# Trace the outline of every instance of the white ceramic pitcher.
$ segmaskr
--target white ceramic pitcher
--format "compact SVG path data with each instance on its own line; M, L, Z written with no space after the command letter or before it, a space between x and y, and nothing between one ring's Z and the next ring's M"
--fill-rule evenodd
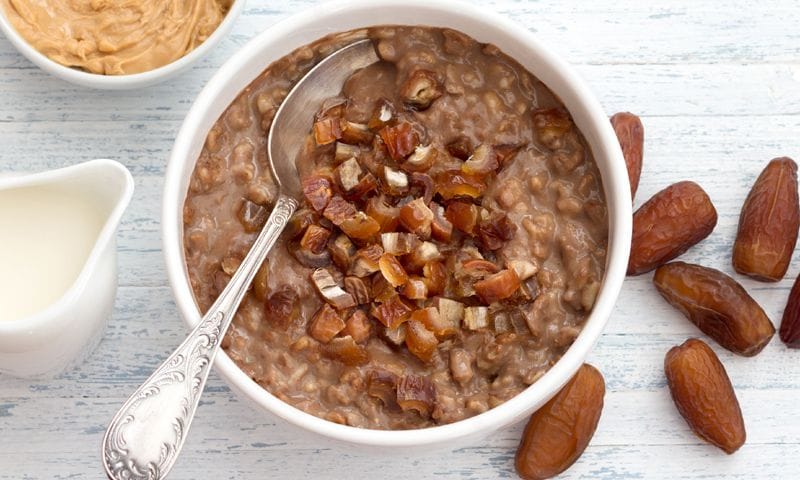
M116 251L116 230L133 193L134 185L132 176L122 164L111 160L94 160L73 166L40 173L0 178L0 191L29 187L56 187L62 191L76 191L92 200L104 221L92 248L75 281L58 300L41 310L25 317L0 322L0 372L18 376L52 376L83 361L99 343L113 307L117 284Z

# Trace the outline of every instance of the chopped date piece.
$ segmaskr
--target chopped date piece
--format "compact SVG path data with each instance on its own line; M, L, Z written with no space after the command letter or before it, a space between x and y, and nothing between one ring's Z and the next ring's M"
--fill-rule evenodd
M404 297L413 300L423 300L427 298L428 294L428 288L424 278L422 278L415 276L410 276L402 288L401 293Z
M399 379L396 386L397 400L398 404L403 411L415 410L423 418L429 417L436 401L436 392L432 383L428 378L414 375L405 375Z
M435 335L424 326L421 322L414 320L409 320L406 325L406 335L405 342L409 351L422 361L429 362L436 351L439 343Z
M318 212L323 211L332 197L333 193L331 181L328 177L313 175L302 178L302 189L305 198L314 210Z
M428 290L428 295L439 295L443 293L446 287L447 281L447 271L444 265L438 261L432 261L427 263L423 267L423 271L424 281Z
M290 242L287 248L292 256L303 266L311 268L319 268L328 266L331 262L331 255L329 251L325 250L319 253L315 253L307 248L302 247L296 242Z
M385 326L391 329L395 328L406 321L409 317L413 309L396 294L384 302L379 304L373 304L371 314Z
M285 328L289 326L293 319L297 317L300 313L299 304L300 299L296 291L287 286L283 286L269 296L265 303L265 309L266 319L271 323Z
M311 337L323 343L327 343L345 328L345 323L334 309L328 304L324 304L316 313L309 326L309 333Z
M368 127L372 130L376 131L381 129L387 125L395 116L395 108L389 100L383 98L378 101L368 123Z
M397 232L390 232L381 234L381 242L385 253L397 256L404 255L410 253L419 246L419 239L413 234Z
M328 240L331 234L331 231L318 225L313 224L308 226L300 242L300 247L310 250L313 254L318 254L324 251L327 245Z
M476 294L474 287L474 284L478 281L483 279L492 273L480 268L463 268L463 264L460 268L456 268L452 275L452 294L458 297L463 298L470 297Z
M348 100L340 96L336 96L325 100L314 118L315 120L319 120L327 118L340 118L344 116Z
M482 259L469 259L462 262L462 271L468 273L469 275L482 278L489 275L494 274L500 271L499 267L493 263L487 260L480 258Z
M513 238L517 228L504 213L495 212L486 220L481 222L478 228L478 237L483 247L489 250L498 250L504 246L506 242Z
M490 173L498 169L500 165L496 154L491 145L486 144L482 144L477 147L473 153L461 167L463 172L467 174L474 174L481 175Z
M344 221L351 218L356 215L357 210L354 205L339 196L334 196L329 202L323 212L323 216L337 226L341 226Z
M363 172L358 162L355 158L350 158L342 163L337 167L336 172L339 182L339 183L344 191L349 192L355 188L359 183L360 178Z
M338 310L349 308L355 306L355 301L353 297L339 286L329 271L323 268L318 268L311 275L312 282L326 302L330 304Z
M369 129L368 125L351 122L341 118L340 125L340 129L341 133L340 138L342 142L353 145L368 144L372 142L374 135Z
M355 215L344 220L339 226L344 233L351 238L359 240L368 240L372 238L380 232L380 224L375 220L363 212L356 212Z
M213 275L213 281L214 291L218 293L223 291L229 282L232 277L221 270L217 270Z
M371 337L372 323L365 312L359 309L360 310L355 310L347 320L345 327L342 333L351 337L355 340L356 343L364 343Z
M355 201L363 199L368 194L377 189L378 185L377 179L369 171L361 177L361 178L355 186L345 194L346 199Z
M443 339L451 336L457 333L456 325L452 318L446 318L440 314L438 308L434 307L428 307L426 308L417 310L412 313L410 319L412 321L417 321L423 324L427 330L431 331L438 339Z
M251 233L260 232L269 217L269 211L264 207L248 200L242 200L241 206L238 210L238 218L245 231Z
M286 228L285 235L289 238L296 239L303 235L307 227L313 223L317 222L320 217L310 209L306 208L301 208L295 212L295 214L290 218Z
M370 371L367 375L367 394L372 397L379 399L387 408L400 408L397 404L396 387L398 380L397 375L388 371L375 369Z
M437 192L443 199L448 200L461 197L467 197L475 199L480 198L486 190L487 186L479 176L462 172L461 170L445 170L436 175L435 180L437 187Z
M406 268L411 271L418 272L422 270L426 264L435 261L440 261L443 257L438 247L434 242L424 241L410 254L404 258Z
M384 174L383 178L387 193L394 196L399 196L405 194L409 188L408 176L404 173L393 169L387 166L384 166Z
M340 233L334 241L329 244L328 248L330 252L332 260L337 267L344 271L348 271L352 259L356 253L356 247L346 235Z
M387 126L381 129L379 133L382 140L386 147L391 158L397 161L402 160L413 152L419 143L418 135L413 129L410 123L406 122L402 122L394 126Z
M399 208L388 205L383 197L372 197L367 201L366 213L380 224L380 232L391 232L395 230L399 222Z
M269 271L269 260L266 258L257 271L252 283L252 287L256 298L262 302L267 300L269 285L268 287Z
M351 366L363 365L368 362L369 356L366 350L363 346L357 344L352 336L348 335L343 337L334 338L330 340L323 350L326 355L340 361L346 365Z
M436 162L439 152L436 148L431 145L426 146L417 146L412 155L411 154L401 166L402 169L411 172L427 172Z
M369 245L357 251L350 265L350 268L347 274L362 278L373 274L379 270L379 266L378 262L383 252L382 248L378 245Z
M440 316L442 320L453 325L456 329L460 327L465 316L465 307L463 303L444 297L438 297L434 300L434 304L438 310Z
M472 153L473 149L472 145L468 137L462 136L449 143L446 147L449 154L459 159L463 160L467 160Z
M399 221L402 226L410 232L414 233L424 239L430 238L431 232L431 224L433 220L433 213L424 202L421 198L418 198L400 208L399 217Z
M520 280L516 273L513 269L506 269L477 282L474 284L474 288L479 297L487 304L493 303L510 297L520 286Z
M222 259L219 266L223 269L221 270L232 277L238 269L241 264L241 258L234 256L230 256Z
M405 270L395 256L387 253L384 253L379 260L379 267L382 274L391 285L396 288L405 284L408 280L408 276Z
M421 197L426 205L432 201L435 190L435 186L432 177L428 174L417 172L412 172L410 175L410 182L412 186L412 193L416 196Z
M322 146L332 143L341 138L342 134L340 123L338 118L324 118L314 123L313 128L314 137L317 145Z
M431 226L431 234L433 239L446 243L450 242L452 238L453 228L452 222L447 219L444 207L433 202L431 202L430 207L434 215Z
M398 327L394 328L384 328L383 335L387 341L394 345L399 347L404 343L406 336L406 331L407 331L405 323L401 323Z
M371 295L375 302L381 303L385 302L394 297L397 293L395 289L386 279L381 273L377 273L372 277L370 289Z
M495 145L493 149L498 161L501 168L509 164L513 159L516 154L522 149L523 145L500 144L502 145Z
M470 330L477 330L487 328L489 327L489 316L487 307L479 306L467 307L464 310L464 314L463 323L464 327Z
M408 77L400 88L400 96L404 103L416 109L421 110L427 109L431 103L442 95L442 88L435 72L420 69L415 71Z
M506 266L510 269L514 270L518 277L519 277L520 281L524 281L530 278L538 272L538 267L533 263L527 260L510 260L506 262Z
M472 260L486 260L482 254L478 249L478 248L472 245L464 245L456 254L456 259L463 263Z
M539 109L533 112L533 119L535 132L537 141L546 147L552 150L557 150L563 148L566 143L565 136L571 129L573 125L568 113L562 108Z
M360 155L361 151L359 147L355 145L351 145L346 143L341 142L337 142L335 148L335 152L334 159L336 163L341 163L350 159L357 159Z
M362 305L370 303L371 299L369 289L367 285L363 279L355 276L349 276L344 279L344 290L351 295L357 305Z
M513 320L509 311L505 310L492 311L491 307L489 312L492 328L496 334L514 332Z
M478 207L471 203L463 201L453 201L448 204L445 211L445 218L458 230L471 236L478 222Z

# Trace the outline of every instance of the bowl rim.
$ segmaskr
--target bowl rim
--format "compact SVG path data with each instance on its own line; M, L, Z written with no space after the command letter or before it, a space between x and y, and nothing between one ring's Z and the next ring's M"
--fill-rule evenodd
M520 44L541 64L548 66L561 83L551 90L575 95L575 103L585 110L586 124L597 130L597 140L591 145L597 159L599 149L607 160L605 167L610 174L602 177L609 214L609 244L604 278L594 307L577 339L554 365L536 382L508 401L481 414L449 424L417 430L377 430L340 425L309 414L278 399L250 378L221 350L214 366L228 384L260 407L296 426L329 438L352 444L382 447L415 447L448 442L494 430L519 421L548 400L568 381L581 365L602 332L619 295L625 275L630 244L632 216L630 189L624 158L608 118L594 95L579 75L563 60L520 25L493 11L457 0L430 1L424 0L336 0L296 14L269 27L237 51L210 80L192 105L177 136L167 168L164 189L162 217L162 241L168 275L179 311L187 326L194 327L200 318L188 280L183 254L181 213L186 193L184 172L187 162L197 162L189 153L193 147L191 141L215 99L223 94L234 75L272 44L313 23L358 11L397 9L431 11L481 24L495 34L501 32ZM429 23L435 26L445 26L453 20ZM422 21L415 24L425 25L425 15L419 14ZM307 43L298 43L294 37L295 49ZM330 32L346 30L338 28Z
M15 48L25 57L45 72L74 84L91 88L109 90L121 90L143 88L166 80L178 74L203 57L227 35L244 8L246 0L234 0L226 16L211 35L199 45L185 55L167 64L145 72L125 75L107 75L88 72L65 66L53 60L33 47L14 27L8 18L4 8L0 7L0 30Z

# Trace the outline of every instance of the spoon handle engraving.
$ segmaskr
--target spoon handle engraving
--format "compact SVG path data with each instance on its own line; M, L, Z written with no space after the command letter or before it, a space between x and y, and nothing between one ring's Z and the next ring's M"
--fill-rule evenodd
M113 418L104 436L102 450L103 464L108 477L113 480L158 480L164 478L172 467L184 442L215 356L221 343L222 338L247 291L255 275L299 204L296 200L281 194L259 236L224 290L186 339L129 398Z

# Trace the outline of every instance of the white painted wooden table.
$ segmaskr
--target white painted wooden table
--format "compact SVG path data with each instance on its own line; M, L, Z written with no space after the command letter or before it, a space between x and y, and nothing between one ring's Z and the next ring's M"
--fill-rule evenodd
M101 346L84 365L53 380L22 380L0 375L0 479L102 478L98 449L105 425L122 402L185 334L166 282L159 239L160 197L166 160L179 124L200 88L231 53L263 29L294 12L312 7L313 1L251 0L231 35L199 66L166 84L135 92L109 93L79 89L42 73L0 38L0 171L38 171L101 157L116 158L128 166L136 178L136 193L119 232L120 287L116 308ZM636 205L671 182L693 178L707 190L719 211L719 224L712 235L682 258L731 272L730 251L742 202L755 176L772 156L789 155L800 161L800 4L795 0L670 0L524 1L496 0L485 5L526 25L577 67L594 89L609 114L626 109L642 115L646 130L645 164ZM696 439L674 409L665 386L662 364L667 349L700 332L656 295L649 274L627 280L612 319L589 360L605 374L608 393L598 431L583 457L564 476L568 478L795 478L800 467L800 351L788 351L777 338L756 358L735 357L714 344L734 383L745 418L749 441L732 457ZM514 478L513 456L522 425L499 433L477 444L442 455L387 460L351 451L344 454L296 439L242 402L212 373L189 439L171 479L340 478ZM739 279L778 324L792 280L800 271L800 255L796 255L786 279L775 285Z

